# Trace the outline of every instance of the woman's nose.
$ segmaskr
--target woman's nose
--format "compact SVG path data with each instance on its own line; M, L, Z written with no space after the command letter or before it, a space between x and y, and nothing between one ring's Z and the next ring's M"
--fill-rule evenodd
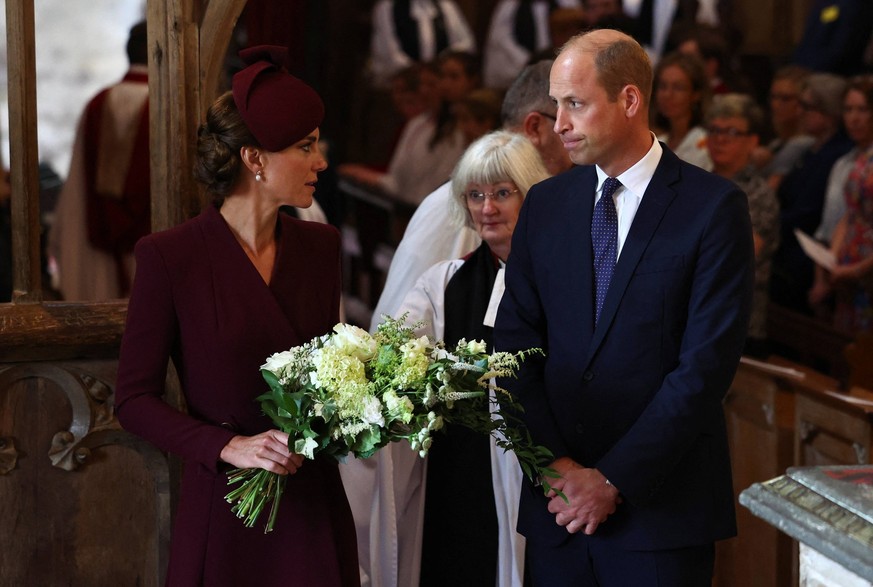
M491 214L496 213L498 209L492 197L486 197L484 203L483 201L482 210L484 214Z

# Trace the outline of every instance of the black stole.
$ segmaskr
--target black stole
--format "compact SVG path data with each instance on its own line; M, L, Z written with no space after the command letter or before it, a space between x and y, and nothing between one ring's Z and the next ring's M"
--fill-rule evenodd
M513 37L519 45L526 48L529 52L534 53L537 51L536 23L533 8L536 3L542 0L520 0L515 15L513 31ZM557 4L555 0L548 0L549 8L550 12L556 8Z
M425 514L420 585L494 585L496 581L498 534L496 507L494 502L488 437L460 426L449 426L436 434L429 453L425 503ZM500 264L485 242L468 257L446 286L445 295L445 343L450 352L461 338L485 340L490 351L492 344L492 328L482 324Z
M446 286L444 302L445 308L445 327L444 338L447 347L450 351L462 337L468 340L484 340L490 352L492 346L493 328L483 325L483 320L489 304L493 287L500 263L484 241L475 251L466 257L463 264L452 277Z
M417 21L411 17L411 10L410 5L412 0L393 0L393 16L396 34L402 49L413 61L421 61L420 41ZM435 56L448 47L448 37L443 13L438 2L434 1L433 4L436 10L437 14L432 23L434 29L436 45Z

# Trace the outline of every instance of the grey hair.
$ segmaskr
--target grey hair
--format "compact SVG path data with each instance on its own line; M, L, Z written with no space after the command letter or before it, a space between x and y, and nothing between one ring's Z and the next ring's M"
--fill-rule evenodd
M473 226L466 204L465 193L469 183L484 183L491 184L503 181L510 181L516 185L524 198L532 185L550 176L543 164L539 153L531 142L523 135L502 130L498 130L487 134L473 142L467 149L455 167L451 181L450 215L457 226Z
M747 121L751 134L760 135L764 126L764 113L751 96L739 93L728 93L714 96L712 101L706 113L706 123L722 118L741 118Z
M839 121L842 117L843 101L847 86L847 80L841 76L828 73L813 73L808 76L803 87L804 91L809 91L816 107L824 114Z
M503 100L501 115L503 127L509 129L517 129L521 127L525 117L529 112L543 111L550 115L555 112L555 107L549 95L549 84L550 72L553 60L543 60L537 63L526 66L507 90Z

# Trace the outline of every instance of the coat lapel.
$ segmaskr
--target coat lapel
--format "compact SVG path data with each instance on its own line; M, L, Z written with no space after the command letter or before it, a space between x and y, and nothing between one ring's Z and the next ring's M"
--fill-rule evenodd
M593 209L593 203L597 177L593 166L577 169L584 174L576 181L568 181L564 196L566 204L565 213L559 220L562 226L566 227L566 231L558 242L572 244L566 252L567 258L558 271L562 280L566 279L566 290L569 294L569 299L579 300L579 304L571 305L568 309L575 313L569 319L573 328L584 334L586 339L593 329L593 311L592 250L590 231ZM565 221L572 218L580 219L578 224ZM579 270L567 270L567 268L579 268ZM588 340L583 340L584 345Z
M593 335L586 364L590 362L606 335L620 305L621 300L638 264L676 194L671 186L679 180L680 176L679 160L674 154L665 148L658 166L635 215L626 240L622 248L601 312L601 316ZM589 290L588 295L590 306L592 294ZM591 214L590 209L588 213L589 227ZM590 238L588 246L590 253Z
M265 283L255 267L248 258L217 209L210 207L205 213L204 234L207 241L213 280L213 287L218 315L227 320L229 316L238 316L250 321L256 321L265 338L274 341L271 347L275 347L278 352L290 340L298 339L294 328L283 310L270 286ZM277 265L283 242L279 241L278 246Z

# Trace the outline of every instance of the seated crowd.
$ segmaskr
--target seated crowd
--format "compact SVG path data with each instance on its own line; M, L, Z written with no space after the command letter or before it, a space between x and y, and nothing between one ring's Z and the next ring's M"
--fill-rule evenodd
M699 2L697 14L686 14L678 7L671 22L653 21L633 3L616 0L498 1L493 11L485 40L475 38L455 2L393 2L382 0L375 10L370 64L373 89L389 88L392 107L403 117L393 148L382 168L351 162L340 162L338 174L415 208L446 181L468 145L500 125L498 107L507 90L526 65L550 59L570 35L593 28L618 28L638 39L650 55L655 71L650 110L651 131L682 159L737 182L748 193L758 258L755 309L747 353L767 356L766 307L771 303L823 320L851 336L870 329L873 234L871 146L873 142L873 122L870 117L870 63L853 57L854 68L846 70L844 58L811 64L807 55L821 36L812 14L797 53L774 62L766 87L755 87L736 56L742 34L706 2ZM835 254L835 267L818 268L799 245L795 230L814 237ZM373 314L373 326L413 283L401 284L390 273L382 297ZM406 34L401 13L407 8L420 27L433 26L434 35ZM410 274L408 248L402 243L390 272ZM554 124L552 108L542 107L538 121ZM421 262L407 278L413 280L428 267ZM417 252L427 263L446 260ZM870 10L852 16L871 20ZM454 257L471 252L455 250ZM416 238L409 229L405 238Z

